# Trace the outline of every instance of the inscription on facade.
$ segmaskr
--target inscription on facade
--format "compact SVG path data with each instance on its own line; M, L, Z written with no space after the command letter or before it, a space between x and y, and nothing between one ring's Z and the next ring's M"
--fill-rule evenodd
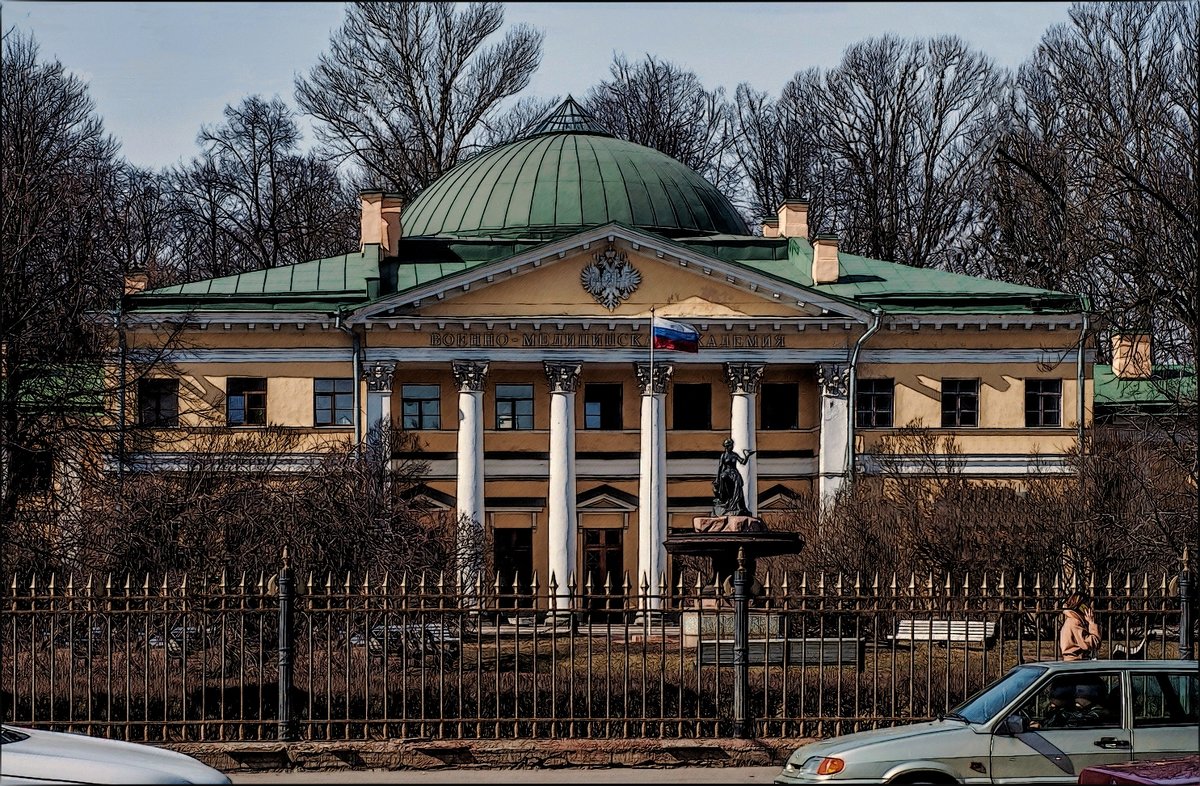
M648 337L640 333L488 332L451 332L441 331L429 333L429 346L454 349L465 348L619 348L648 349ZM719 335L711 334L701 334L699 341L700 348L723 349L787 349L786 336L778 334L733 334Z

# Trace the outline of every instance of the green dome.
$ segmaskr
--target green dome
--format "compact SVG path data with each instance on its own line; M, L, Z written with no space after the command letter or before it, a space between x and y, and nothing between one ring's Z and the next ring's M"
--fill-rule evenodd
M571 97L538 124L529 136L490 150L455 167L426 189L403 211L402 224L405 237L443 235L466 237L551 238L616 221L675 237L715 234L750 234L735 208L714 186L680 162L653 149L615 138L605 132Z

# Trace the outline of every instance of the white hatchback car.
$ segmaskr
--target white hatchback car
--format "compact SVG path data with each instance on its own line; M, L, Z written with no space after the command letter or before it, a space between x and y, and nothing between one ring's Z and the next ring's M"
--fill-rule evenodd
M937 784L968 783L1076 783L1079 771L1088 766L1183 755L1200 751L1200 676L1196 660L1110 660L1032 663L1018 666L939 720L840 736L800 747L790 757L775 784L840 783Z
M71 784L230 784L230 779L219 771L183 754L153 746L67 733L3 726L0 730L0 786L30 786L34 784L53 784L60 786Z

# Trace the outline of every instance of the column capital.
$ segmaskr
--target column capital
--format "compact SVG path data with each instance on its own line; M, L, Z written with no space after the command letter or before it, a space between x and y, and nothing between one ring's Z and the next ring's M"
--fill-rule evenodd
M551 393L576 393L582 369L582 364L575 362L558 362L544 361L544 367Z
M376 362L365 367L363 371L363 378L367 383L369 392L383 393L391 391L395 364Z
M756 393L766 367L762 364L740 363L724 363L724 369L726 381L729 386L731 394L745 393L750 394Z
M653 385L651 390L650 363L634 363L637 381L642 395L664 394L668 386L673 373L673 365L664 363L654 363Z
M849 377L849 368L847 364L833 363L821 363L817 369L817 381L823 397L836 398L842 398L847 397Z
M459 392L478 392L484 389L488 367L488 362L468 361L452 361L452 372Z

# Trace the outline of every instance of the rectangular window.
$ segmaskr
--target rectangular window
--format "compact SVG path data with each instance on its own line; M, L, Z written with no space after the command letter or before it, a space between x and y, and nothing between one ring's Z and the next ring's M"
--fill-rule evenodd
M889 428L893 426L894 380L890 379L863 379L858 381L858 388L856 396L856 426L860 428Z
M511 384L497 384L496 389L496 430L533 430L533 385Z
M138 385L138 413L140 426L172 428L178 427L178 379L140 379Z
M1200 676L1193 673L1135 672L1131 676L1134 705L1134 728L1173 726L1190 727L1194 729L1200 717Z
M620 430L622 426L622 385L618 383L596 383L584 385L584 429L611 430Z
M978 425L979 380L975 379L942 379L942 412L941 425L945 428L974 427Z
M318 426L347 426L353 424L353 399L354 381L349 378L319 378L314 380L314 423Z
M408 430L427 430L440 428L440 386L436 385L403 385L401 389L403 429Z
M672 427L676 430L711 430L711 385L707 383L680 383L672 386Z
M14 486L19 493L42 493L50 491L53 483L54 469L53 452L47 449L37 449L29 450L17 448L13 456L13 472Z
M1025 384L1026 427L1056 427L1061 425L1061 379L1026 379Z
M226 399L227 407L227 425L232 426L266 425L266 400L267 382L265 378L228 378L227 383Z
M790 430L799 428L799 383L764 383L761 388L760 421L763 430Z

